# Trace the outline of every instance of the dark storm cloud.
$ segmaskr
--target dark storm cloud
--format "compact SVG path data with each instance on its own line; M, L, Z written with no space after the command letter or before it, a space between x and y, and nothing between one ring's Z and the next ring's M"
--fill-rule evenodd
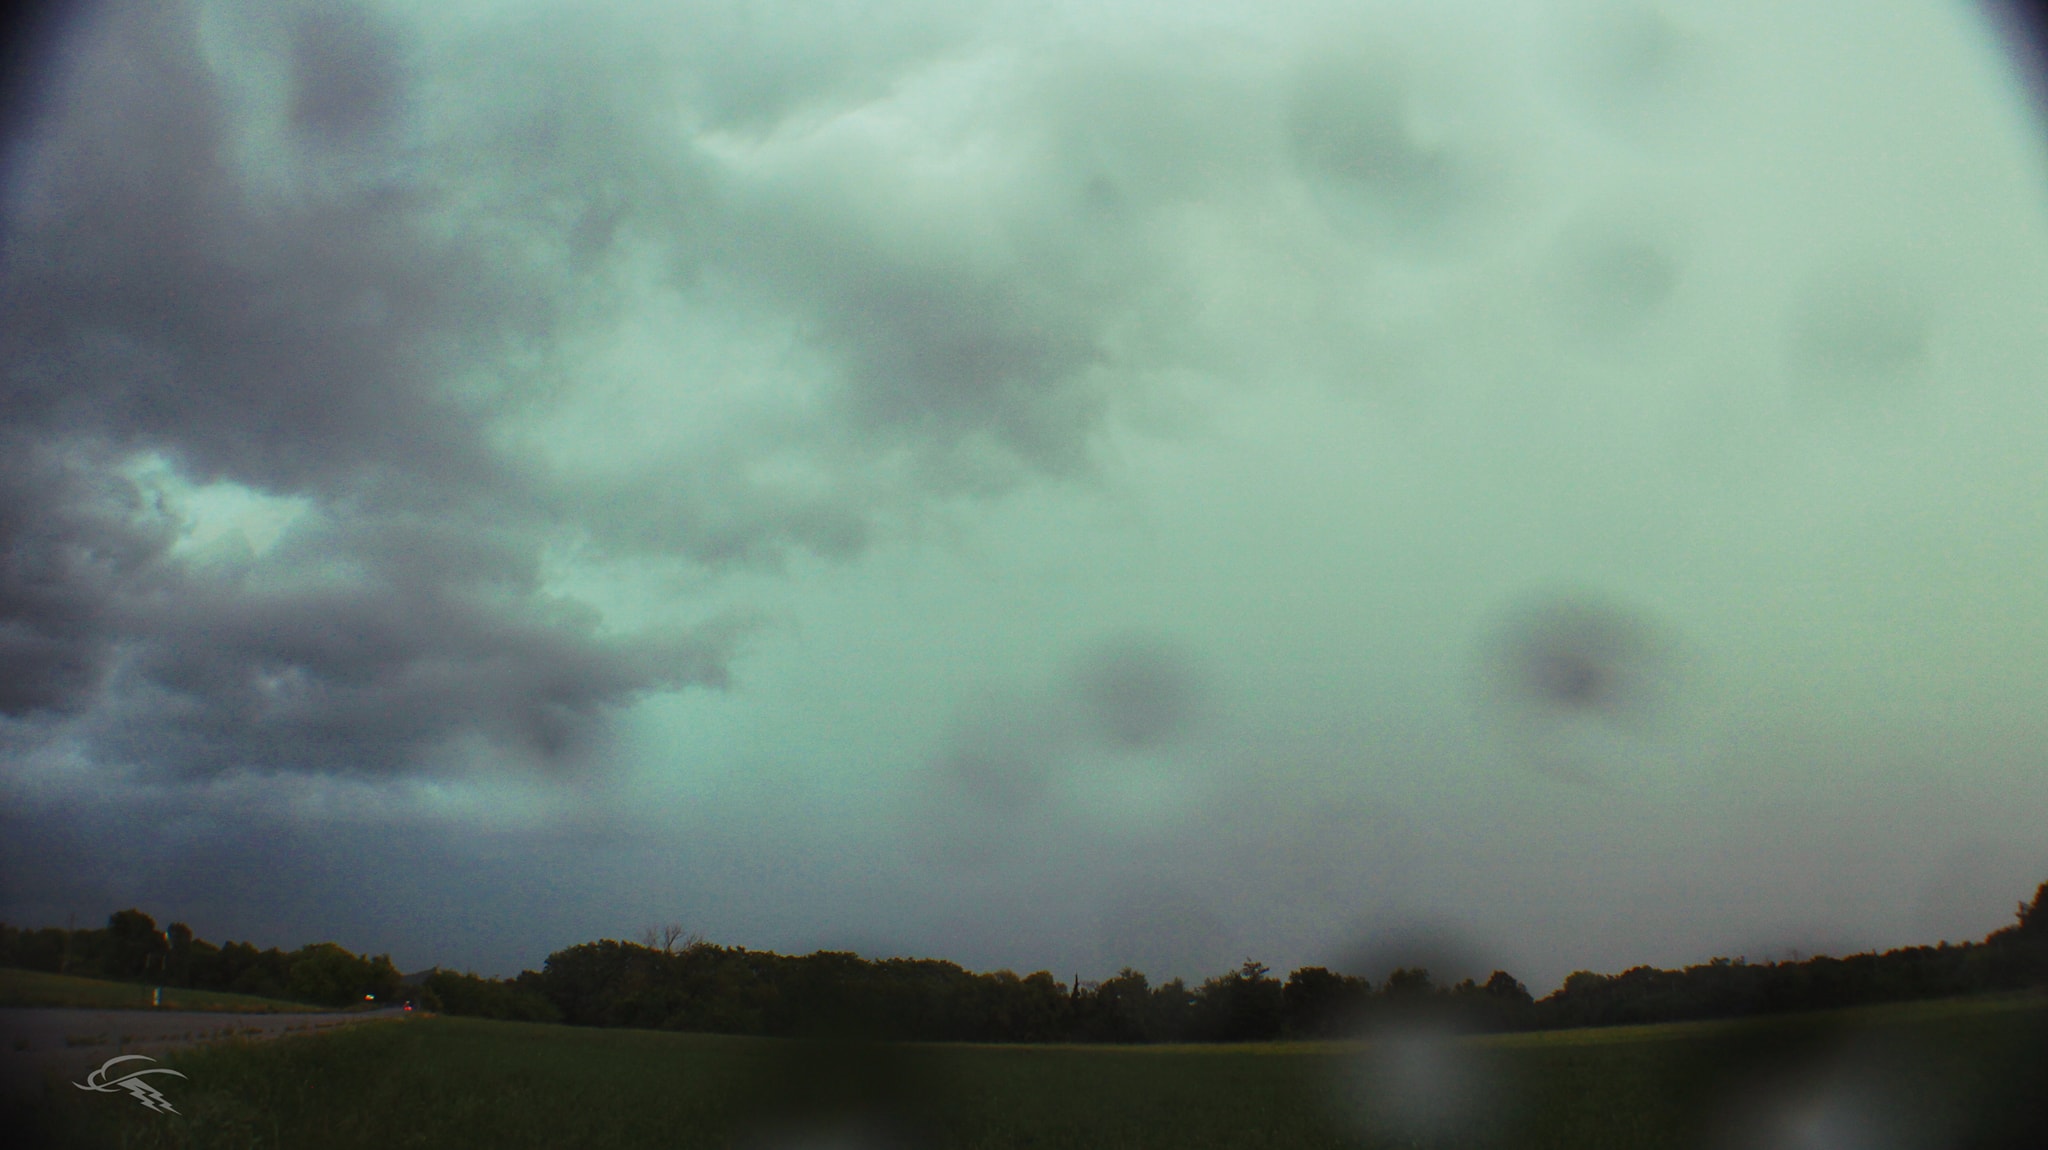
M1083 473L1107 405L1106 385L1090 371L1109 363L1102 333L1121 313L1094 260L1115 260L1116 252L1072 253L1063 195L1086 184L1077 137L1100 127L1079 113L1038 122L1036 76L1018 79L1016 124L999 115L959 131L943 77L973 50L959 15L889 5L837 13L799 7L768 20L711 6L684 16L687 32L644 52L645 20L547 17L492 33L474 81L493 96L473 113L488 138L519 140L519 178L492 190L534 217L557 218L599 253L614 240L658 253L663 271L618 310L673 292L689 316L723 318L713 341L746 333L779 348L767 371L795 386L760 390L724 433L639 463L626 481L570 479L564 504L617 547L673 551L712 565L769 563L797 549L845 557L865 544L872 519L932 493L996 493L1039 476ZM716 349L684 346L679 358L654 369L677 397L717 393ZM752 474L768 458L792 461L821 481L800 492ZM973 170L980 156L1027 150L1043 164L990 174ZM517 90L500 90L507 60L521 76ZM879 478L902 460L908 479Z
M781 186L729 185L735 227L706 270L743 277L798 317L838 369L838 433L865 435L881 450L909 446L928 467L924 480L941 487L1014 473L1014 465L1042 473L1069 473L1084 466L1085 445L1103 410L1101 386L1087 382L1083 370L1106 359L1099 345L1103 317L1091 293L1060 274L1015 260L992 261L973 246L939 237L907 252L902 240L859 220L843 220L841 173L823 169ZM951 204L948 209L969 214L970 206Z
M662 99L679 99L701 127L773 134L817 121L817 108L889 99L882 77L924 68L957 31L943 19L847 30L809 19L775 34L840 62L822 71L791 67L790 53L751 51L761 29L720 15L680 58L543 16L437 46L353 7L307 6L205 22L191 5L99 9L70 38L7 195L0 319L0 421L33 449L6 476L6 714L67 713L97 752L198 772L253 767L385 772L413 767L468 735L548 761L588 741L602 716L643 692L720 681L731 630L658 638L613 635L550 599L537 572L541 549L563 538L718 567L775 562L792 548L845 557L868 540L873 500L1007 485L1028 472L1073 472L1102 413L1100 386L1083 384L1105 318L1057 272L1018 275L955 243L906 254L897 240L849 215L840 170L803 162L776 179L717 170L663 119ZM713 285L774 322L795 323L838 380L828 409L796 416L769 410L614 479L565 471L508 449L503 429L579 394L556 351L563 335L622 299L608 268L628 241L666 252L682 291ZM226 484L310 507L272 551L203 565L176 547L180 517L127 474L153 458L188 485ZM907 449L918 465L909 491L872 480L875 461ZM794 486L755 476L771 456L819 479ZM283 76L274 93L236 78L251 59ZM687 396L694 380L683 363L670 386ZM887 152L853 161L884 172Z
M355 921L516 970L558 946L678 918L727 944L927 939L907 952L1098 974L1125 961L1201 978L1243 960L1330 962L1413 921L1471 923L1525 949L1500 964L1546 985L1573 967L1698 960L1827 894L1828 929L1870 938L1923 847L1960 826L1998 850L2022 842L2023 735L1965 734L1955 802L1888 803L1860 766L1899 729L1997 718L2036 665L2009 600L2029 586L2011 506L2032 424L2021 319L2040 294L2005 137L1966 49L1927 3L1881 5L1840 39L1810 14L1629 3L1072 11L904 2L376 5L199 0L106 10L75 45L3 192L0 318L0 874L31 923L139 904L160 916L262 914L280 944ZM1808 256L1894 248L1906 234L1907 290L1970 280L1980 305L1917 311L1926 355L1899 361L1927 400L1967 375L1929 451L1911 427L1843 420L1816 455L1771 388L1860 387L1872 299L1852 277L1806 279ZM702 625L729 605L770 616L723 697L640 697L722 680L741 632ZM1615 783L1596 794L1499 768L1489 735L1544 774ZM1511 594L1547 577L1594 580L1620 598ZM562 785L484 766L611 763ZM1949 593L1959 573L2006 592L1975 607ZM1910 540L1877 510L1912 506ZM1179 642L1129 640L1148 621Z
M502 478L476 430L489 398L458 400L427 385L461 355L486 353L504 338L538 335L548 311L530 278L476 250L430 240L416 224L420 193L398 181L366 181L265 192L238 171L224 92L202 64L191 12L172 6L107 11L83 27L53 103L62 111L41 128L7 206L6 273L0 299L0 360L7 382L0 413L9 426L51 437L97 437L123 448L162 450L199 480L227 478L273 491L321 490L404 475L404 481L475 488Z
M330 137L351 138L388 125L401 109L404 79L393 34L375 24L367 11L350 8L323 8L298 13L292 36L292 92L290 118L296 128Z
M417 768L459 735L481 736L495 748L546 764L564 761L589 744L607 710L644 691L721 684L731 644L716 633L612 639L596 634L595 619L535 592L530 551L519 539L491 540L432 521L350 525L339 540L311 534L293 543L315 564L343 555L361 558L369 576L346 585L263 588L257 580L215 580L179 588L176 614L138 620L152 625L114 680L124 706L99 734L103 744L129 758L201 773L244 767L375 773Z
M490 419L528 396L535 380L513 360L545 339L564 309L564 285L500 237L452 237L432 225L435 198L394 149L335 174L306 152L254 176L226 82L206 64L194 9L111 6L82 23L8 193L0 319L0 416L8 435L0 477L0 716L76 715L70 728L96 755L191 773L257 769L388 772L414 768L466 736L532 761L556 763L590 741L605 714L646 691L722 681L729 634L608 635L591 612L545 593L537 565L550 528L530 475L489 441ZM404 107L406 73L392 35L348 8L298 10L288 40L289 124L315 148L372 140ZM134 458L158 458L193 484L227 482L314 508L266 554L198 564L173 551L177 517L122 471Z
M608 918L585 897L564 897L563 885L589 865L590 843L570 835L480 829L407 818L308 819L255 800L250 789L202 785L123 792L109 788L56 803L17 800L0 809L0 903L9 922L97 925L112 908L138 906L164 924L182 920L214 942L236 939L292 948L328 938L366 953L389 952L406 972L440 962L505 974L536 964L551 949L588 938L625 935L637 923ZM414 934L421 922L436 923L431 938Z
M902 274L893 269L868 267L850 274L824 309L832 332L849 352L855 383L853 399L858 414L887 428L906 430L944 441L979 432L1039 465L1069 464L1094 413L1092 398L1072 381L1077 370L1091 359L1084 332L1034 320L1029 302L994 284L956 281L943 274Z
M73 712L88 705L97 690L121 632L116 616L120 596L146 574L170 540L170 527L153 514L137 485L102 466L94 468L21 434L0 435L0 716Z
M0 18L0 165L11 165L17 134L44 110L46 81L51 68L52 47L63 40L80 6L72 0L24 0L9 6Z

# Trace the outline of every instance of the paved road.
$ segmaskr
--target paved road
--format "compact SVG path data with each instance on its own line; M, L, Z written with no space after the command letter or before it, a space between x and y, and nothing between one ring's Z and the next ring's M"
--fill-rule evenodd
M269 1039L288 1034L308 1033L371 1021L403 1019L406 1013L400 1008L344 1013L244 1013L52 1008L0 1008L0 1090L13 1094L36 1091L45 1079L78 1080L115 1054L138 1053L152 1055L209 1041Z

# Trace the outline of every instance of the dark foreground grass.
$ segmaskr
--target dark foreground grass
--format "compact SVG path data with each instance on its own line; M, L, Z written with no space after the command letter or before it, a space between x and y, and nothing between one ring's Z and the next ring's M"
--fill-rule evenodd
M151 986L0 967L0 1007L75 1007L105 1009L142 1009L153 1007ZM255 1013L320 1011L319 1007L254 996L224 992L168 987L162 989L162 1009Z
M840 1147L892 1146L1118 1148L1472 1146L1555 1148L1762 1146L2047 1147L2048 1000L2033 996L1753 1021L1453 1040L1158 1048L852 1046L430 1018L364 1025L317 1037L189 1051L166 1061L189 1077L164 1081L179 1115L150 1114L126 1096L56 1088L18 1118L20 1131L46 1144L115 1147Z

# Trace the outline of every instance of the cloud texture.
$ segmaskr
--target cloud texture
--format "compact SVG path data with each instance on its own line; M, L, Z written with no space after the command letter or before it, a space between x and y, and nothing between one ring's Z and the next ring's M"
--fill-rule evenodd
M1158 975L1386 952L1389 937L1451 937L1539 982L1584 962L1682 961L1808 929L1868 941L1980 925L1938 908L1967 867L2025 878L2048 846L2017 814L2042 787L2037 688L2048 680L2038 569L2048 155L1997 25L1967 5L1897 0L1850 21L1822 5L1498 2L1249 5L855 4L393 5L180 0L76 8L8 145L0 206L0 757L17 849L7 915L145 896L228 912L219 884L274 862L283 878L246 913L279 929L341 887L404 888L408 856L434 857L441 908L532 923L494 934L489 961L683 915L708 936L755 945L868 944L1021 965L1159 963ZM350 914L386 950L408 936L368 893Z
M416 136L403 121L414 90L402 44L366 12L325 6L265 14L169 6L96 9L81 16L53 78L52 117L15 145L0 326L7 455L5 559L6 714L14 724L60 728L109 760L193 773L273 769L379 773L420 768L450 740L474 734L532 761L560 760L593 723L644 691L720 681L727 633L603 634L594 612L542 586L540 552L558 525L534 473L492 441L496 421L544 389L540 349L571 309L575 283L552 252L516 253L506 238L446 226L449 191L418 170ZM297 506L271 545L194 554L177 546L198 502L221 489ZM279 72L265 89L230 82L222 58L269 51Z

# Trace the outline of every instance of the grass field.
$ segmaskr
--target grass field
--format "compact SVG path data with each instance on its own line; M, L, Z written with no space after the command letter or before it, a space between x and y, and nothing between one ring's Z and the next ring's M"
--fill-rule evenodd
M1144 1048L917 1046L838 1047L812 1043L430 1018L364 1025L328 1035L195 1050L165 1060L188 1077L164 1082L178 1115L151 1114L124 1095L55 1090L19 1121L45 1144L116 1147L825 1147L1107 1148L1486 1146L1587 1149L1715 1146L2036 1146L2048 1083L2048 998L2035 996L1723 1023L1437 1040L1393 1037L1366 1043Z
M151 1008L153 987L133 984L14 969L0 968L0 1007L51 1006L108 1009ZM307 1012L324 1008L247 995L166 987L163 991L161 1006L165 1009L206 1011L263 1012Z

